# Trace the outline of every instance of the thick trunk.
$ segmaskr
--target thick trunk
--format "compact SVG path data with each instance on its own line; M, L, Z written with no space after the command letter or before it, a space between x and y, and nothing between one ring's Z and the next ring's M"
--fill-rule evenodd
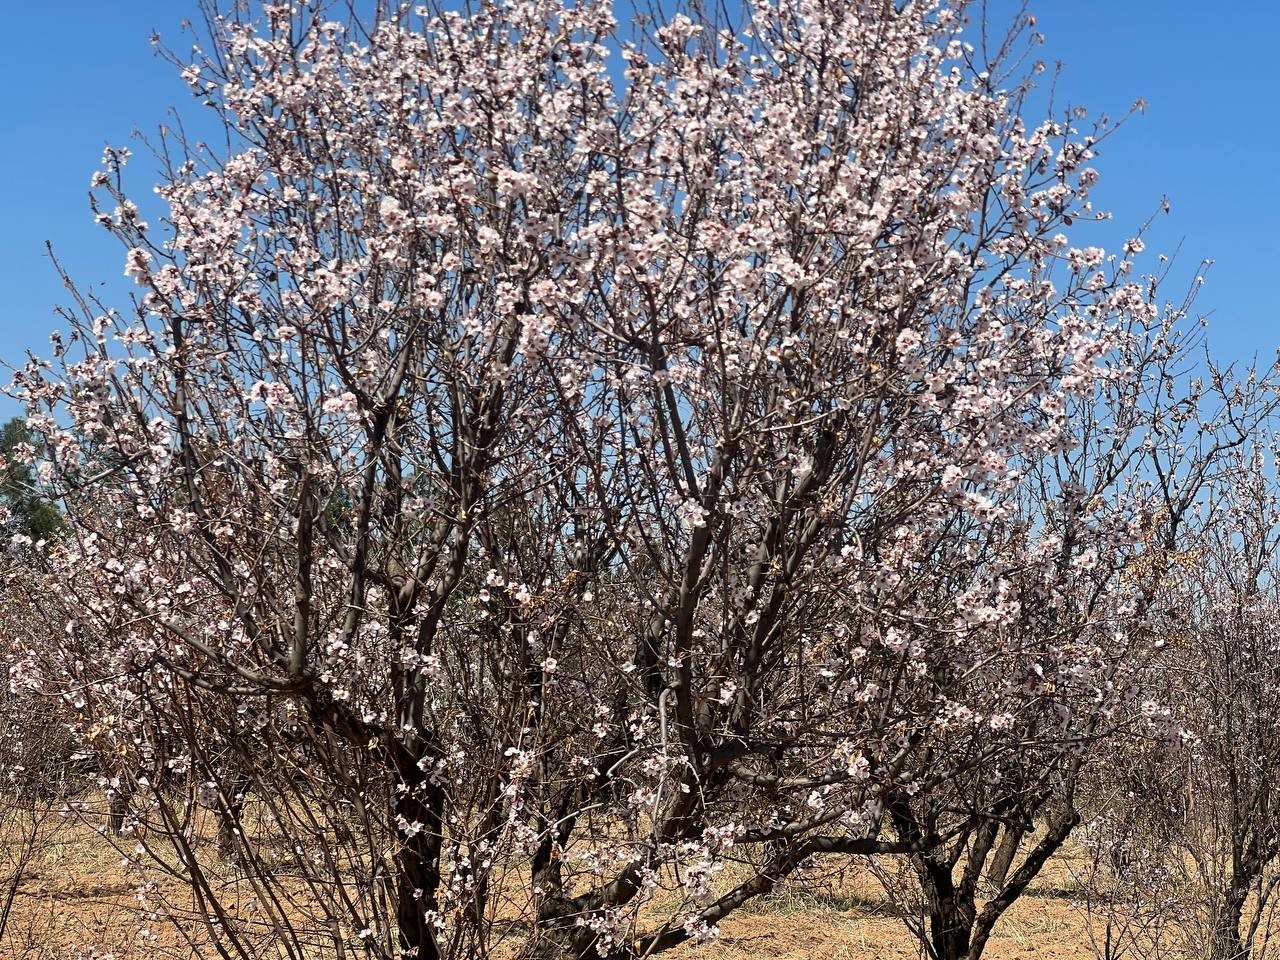
M976 833L973 839L969 861L959 882L953 880L953 863L943 854L916 854L913 862L927 905L929 921L926 946L930 960L980 960L996 922L1003 913L1025 890L1051 856L1056 853L1079 820L1078 814L1069 806L1055 813L1045 836L1029 850L1022 864L1008 876L1001 888L977 911L976 882L995 834Z
M1220 905L1215 921L1212 944L1211 960L1247 960L1249 953L1240 935L1241 916L1248 893L1247 885L1242 882L1233 880Z
M976 910L972 900L966 903L953 895L945 899L930 899L930 946L935 960L965 960L969 956L971 932Z
M615 960L622 954L598 953L594 947L595 935L587 932L588 928L577 926L569 916L540 921L536 936L526 946L520 955L521 960L585 960L589 957L604 957Z
M589 926L579 924L578 920L583 914L584 905L564 895L558 851L554 837L548 837L534 856L532 879L535 886L543 891L539 905L535 935L521 952L521 960L584 960L603 957L607 960L619 960L628 955L624 952L600 949L599 935Z
M545 901L540 910L536 934L519 954L520 960L634 960L635 954L628 944L608 945L600 941L599 934L589 926L581 925L576 922L580 913L570 901L558 900L550 903Z
M927 901L929 917L928 947L932 960L964 960L968 957L972 930L976 914L976 902L972 891L953 882L950 864L936 859L929 854L919 857L917 869Z
M423 960L437 960L439 952L431 922L438 905L437 897L440 878L440 858L442 846L442 821L443 799L441 791L421 775L406 777L402 767L403 791L392 798L392 821L402 826L401 844L395 855L395 890L397 909L397 925L403 956Z

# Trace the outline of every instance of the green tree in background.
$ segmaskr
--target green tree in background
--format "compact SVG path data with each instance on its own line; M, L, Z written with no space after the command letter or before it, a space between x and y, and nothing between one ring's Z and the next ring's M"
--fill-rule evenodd
M64 526L64 518L55 506L35 492L33 470L27 459L19 454L20 447L30 442L30 433L23 418L15 417L4 424L0 440L0 504L8 508L9 518L6 525L11 534L22 534L36 541L52 539Z

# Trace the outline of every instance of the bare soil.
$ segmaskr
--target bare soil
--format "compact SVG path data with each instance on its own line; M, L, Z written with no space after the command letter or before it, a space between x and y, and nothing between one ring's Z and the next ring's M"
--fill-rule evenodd
M139 897L139 876L124 865L122 853L89 827L75 822L56 830L33 859L17 892L7 932L0 941L0 960L154 960L198 957L187 937L198 943L204 939L194 910L183 934L164 918L147 912ZM783 958L822 960L911 960L922 955L900 919L890 907L877 880L861 870L833 883L818 884L818 893L791 890L751 904L723 922L719 939L700 945L687 945L667 955L675 960ZM1070 862L1058 862L1002 919L986 954L991 960L1061 960L1092 956L1084 914L1070 896ZM170 903L181 903L182 888L177 881L157 879Z

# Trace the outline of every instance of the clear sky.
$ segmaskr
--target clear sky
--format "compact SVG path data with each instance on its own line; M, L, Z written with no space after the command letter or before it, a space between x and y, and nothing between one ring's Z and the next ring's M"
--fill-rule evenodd
M1238 0L1208 10L1202 0L1030 0L1045 40L1041 59L1065 64L1056 97L1098 112L1123 113L1137 96L1148 100L1148 109L1105 145L1094 165L1103 173L1096 199L1115 214L1115 232L1105 238L1114 245L1170 197L1173 214L1160 218L1147 250L1170 253L1181 244L1179 276L1189 281L1200 257L1215 259L1197 308L1209 314L1214 353L1224 359L1269 358L1280 341L1280 316L1274 291L1280 270L1280 201L1270 173L1280 155L1280 111L1276 106L1275 50L1280 49L1280 20L1267 0ZM51 308L67 298L43 250L48 239L77 280L124 292L121 249L91 220L87 203L88 184L106 143L125 143L134 129L152 133L175 105L190 119L201 113L172 68L155 56L149 39L155 30L177 50L190 45L179 24L197 11L195 0L64 0L49 4L13 3L4 10L7 41L0 62L0 204L8 226L0 235L0 359L17 360L28 347L42 351L58 321ZM1007 20L1018 0L989 0L991 18ZM140 155L133 168L135 192L150 186ZM0 416L17 411L0 399Z

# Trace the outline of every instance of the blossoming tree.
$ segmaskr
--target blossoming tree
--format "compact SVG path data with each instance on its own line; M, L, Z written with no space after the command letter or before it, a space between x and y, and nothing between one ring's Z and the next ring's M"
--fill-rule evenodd
M139 296L127 311L79 295L51 360L30 362L14 381L43 447L42 482L69 522L49 561L67 609L57 668L82 692L85 728L150 795L139 821L177 850L221 956L251 955L266 935L297 956L318 940L338 956L476 956L523 931L527 956L639 956L714 934L720 920L819 855L918 854L987 830L1004 808L930 821L909 810L964 783L981 783L1064 736L1045 716L1072 710L1076 747L1089 742L1087 693L1106 680L1115 605L1074 604L1069 629L1050 624L1081 572L1105 594L1120 564L1114 552L1144 530L1089 500L1096 522L1055 524L1027 485L1094 437L1077 430L1073 410L1163 381L1118 360L1135 343L1162 346L1168 321L1152 278L1131 276L1140 240L1112 258L1062 232L1091 210L1092 147L1105 130L1023 120L1017 42L981 53L965 42L963 4L752 0L733 24L687 9L625 37L606 2L486 1L465 9L400 7L367 20L274 4L218 14L183 75L226 127L219 150L165 136L161 221L150 225L128 196L119 148L94 180L99 221L121 240ZM197 849L201 806L213 809L255 893L252 923ZM661 890L677 904L669 920L642 909ZM1126 445L1125 470L1150 451Z
M1159 832L1170 868L1149 888L1170 902L1179 895L1191 902L1183 926L1196 951L1218 960L1264 956L1275 933L1274 916L1280 841L1280 820L1275 783L1279 761L1275 718L1280 700L1280 682L1276 670L1276 642L1270 627L1276 614L1277 499L1275 469L1278 442L1271 430L1259 430L1248 445L1231 456L1232 471L1214 483L1201 532L1183 559L1181 577L1166 586L1164 635L1171 654L1152 665L1153 681L1167 690L1170 733L1153 756L1141 806L1160 818L1146 827Z

